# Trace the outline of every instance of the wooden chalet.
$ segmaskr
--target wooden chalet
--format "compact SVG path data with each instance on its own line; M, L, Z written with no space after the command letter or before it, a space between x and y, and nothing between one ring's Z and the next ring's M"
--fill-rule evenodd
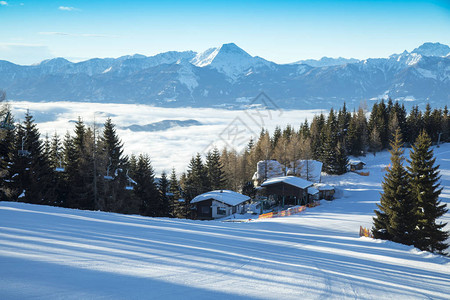
M195 205L197 219L204 220L210 220L222 218L230 215L236 213L243 213L244 205L250 202L251 198L236 192L228 190L215 190L199 195L193 199L190 203Z
M308 192L308 188L313 186L313 182L308 181L299 177L293 176L282 176L280 177L275 177L267 180L262 183L261 186L265 190L265 194L276 199L282 203L282 206L287 205L303 205L311 202L314 197ZM311 189L310 192L316 192Z

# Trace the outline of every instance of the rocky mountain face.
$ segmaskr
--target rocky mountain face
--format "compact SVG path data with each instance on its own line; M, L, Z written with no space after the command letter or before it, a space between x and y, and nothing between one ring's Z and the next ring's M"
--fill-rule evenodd
M200 53L191 52L168 52L149 57L141 55L125 56L117 58L95 59L75 63L59 58L44 61L37 65L23 66L0 60L0 88L6 90L9 99L35 101L71 101L139 103L170 107L210 107L243 108L249 105L259 93L263 92L280 107L286 109L301 109L339 107L345 100L349 106L358 106L360 102L390 97L410 105L423 105L428 102L438 107L450 103L450 47L437 43L426 43L410 52L392 55L388 58L382 58L361 60L324 58L320 60L301 61L293 64L277 64L249 54L232 43Z

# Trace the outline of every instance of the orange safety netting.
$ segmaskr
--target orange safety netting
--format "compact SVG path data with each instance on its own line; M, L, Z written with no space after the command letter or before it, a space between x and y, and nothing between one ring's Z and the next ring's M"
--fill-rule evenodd
M289 216L295 214L297 214L305 210L306 210L307 207L310 208L320 205L320 202L316 201L315 202L308 204L305 206L299 206L291 208L278 212L272 212L259 215L258 219L271 218Z

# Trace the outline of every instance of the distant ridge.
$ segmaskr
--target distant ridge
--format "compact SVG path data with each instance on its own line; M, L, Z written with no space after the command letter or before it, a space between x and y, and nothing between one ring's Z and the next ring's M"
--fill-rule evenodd
M250 100L263 91L284 109L301 109L339 107L345 100L350 107L357 107L361 101L368 101L391 97L408 105L424 105L429 102L438 107L450 103L450 47L439 43L425 43L410 52L406 51L383 58L359 60L342 58L323 58L319 60L305 60L290 64L277 64L249 54L232 42L200 53L189 51L180 52L172 51L148 57L138 54L115 58L95 59L74 63L62 58L47 60L35 65L23 66L0 60L0 88L6 90L9 99L35 101L72 101L97 102L140 103L168 107L215 107L244 109Z
M197 126L202 125L202 123L196 120L191 119L187 120L165 120L157 122L144 125L131 125L123 128L125 129L129 129L132 131L137 132L148 131L146 132L164 131L172 128L179 127L184 127Z

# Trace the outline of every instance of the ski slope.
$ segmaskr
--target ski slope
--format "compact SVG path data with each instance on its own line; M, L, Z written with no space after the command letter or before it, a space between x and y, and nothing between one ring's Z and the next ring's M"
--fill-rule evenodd
M199 221L155 218L76 210L9 202L0 202L0 299L248 299L450 299L450 258L419 251L412 247L358 236L359 225L370 227L375 204L379 199L383 169L389 162L388 152L363 158L371 175L366 177L351 173L340 176L324 176L323 182L337 185L340 198L330 202L323 201L321 206L309 209L297 216L237 223L214 221ZM435 149L441 169L443 190L441 197L443 202L450 203L450 143ZM441 221L450 222L448 213Z

